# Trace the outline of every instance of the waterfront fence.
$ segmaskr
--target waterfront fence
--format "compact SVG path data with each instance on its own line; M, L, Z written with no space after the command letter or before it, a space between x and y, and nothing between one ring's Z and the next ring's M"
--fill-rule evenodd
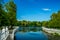
M4 27L1 31L0 29L0 40L6 40L9 34L9 31L7 27L5 29Z

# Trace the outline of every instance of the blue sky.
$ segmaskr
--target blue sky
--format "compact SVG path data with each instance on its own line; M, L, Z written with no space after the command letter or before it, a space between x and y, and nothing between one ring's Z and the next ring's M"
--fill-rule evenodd
M56 11L60 10L60 0L14 0L15 4L16 2L17 8L17 17L16 15L18 21L19 20L23 20L36 21L46 21L50 20L50 16L51 16L53 12L58 12Z

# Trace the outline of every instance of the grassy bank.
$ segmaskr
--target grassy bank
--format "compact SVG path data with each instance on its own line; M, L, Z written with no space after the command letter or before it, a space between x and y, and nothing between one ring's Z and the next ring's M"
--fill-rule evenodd
M60 40L60 35L56 33L49 33L43 30L44 33L47 34L48 38L48 40Z
M56 34L58 33L51 34L47 33L48 37L48 40L60 40L60 35Z

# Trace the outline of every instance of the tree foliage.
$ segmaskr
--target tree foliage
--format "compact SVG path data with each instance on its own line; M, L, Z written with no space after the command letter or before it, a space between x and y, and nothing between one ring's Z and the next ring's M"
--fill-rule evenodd
M0 2L0 28L2 26L6 26L9 22L8 23L8 18L6 13L4 9L4 5L3 7L4 4L2 0Z
M0 27L3 26L11 26L9 25L13 26L17 24L14 24L17 22L16 17L16 4L12 1L7 2L9 3L4 3L2 2L4 1L0 0Z
M60 28L60 11L56 12L58 13L53 13L51 17L51 19L49 23L49 27L56 28Z
M34 27L41 27L41 22L37 21L30 21L22 20L24 21L20 21L18 22L19 26L26 27L32 26L31 27L33 26Z
M7 3L6 6L7 12L9 17L10 23L10 25L14 25L14 24L16 20L16 6L14 2L12 1L11 1Z

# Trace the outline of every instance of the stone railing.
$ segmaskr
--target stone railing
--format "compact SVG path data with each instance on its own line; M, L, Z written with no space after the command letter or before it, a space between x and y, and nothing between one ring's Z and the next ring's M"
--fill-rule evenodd
M5 29L4 27L1 31L0 29L0 40L6 40L7 36L8 38L9 32L9 31L7 27Z
M14 35L16 31L19 27L18 26L14 28L12 32L12 34L10 34L12 39L13 40L14 40Z

